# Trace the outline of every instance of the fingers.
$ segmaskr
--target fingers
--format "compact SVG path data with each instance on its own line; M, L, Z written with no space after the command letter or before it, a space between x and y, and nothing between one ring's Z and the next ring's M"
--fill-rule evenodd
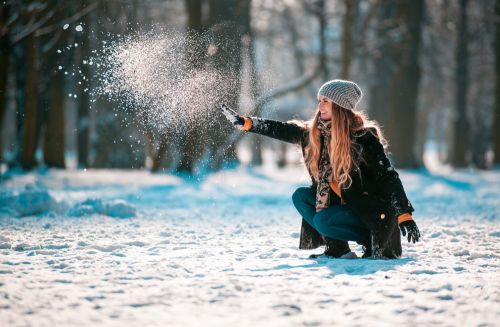
M414 221L412 225L410 221L410 223L407 227L406 223L408 222L404 222L399 226L403 237L407 236L407 239L409 243L415 243L419 241L420 237L420 233L418 228Z
M224 116L225 116L227 120L235 125L237 125L237 115L231 112L231 111L228 107L223 104L220 108Z
M415 225L413 229L414 240L417 242L418 242L420 237L420 233L418 227Z
M227 107L223 104L220 108L221 110L224 114L225 115L231 114L231 113L228 107Z
M403 237L406 236L409 243L415 243L419 241L420 237L420 233L418 228L414 221L406 221L401 224L400 229Z
M220 109L227 120L236 126L243 125L244 123L244 118L239 115L233 110L228 107L224 104L223 103L220 107Z
M220 107L220 108L223 112L226 115L231 113L230 109L224 104L223 103Z
M409 233L409 238L411 234L411 237L413 243L414 243L418 242L420 237L420 233L419 233L418 229L412 229Z

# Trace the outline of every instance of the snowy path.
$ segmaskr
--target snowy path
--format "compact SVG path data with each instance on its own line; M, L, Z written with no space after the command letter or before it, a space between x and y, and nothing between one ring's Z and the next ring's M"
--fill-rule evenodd
M456 172L434 176L427 172L400 172L405 188L416 209L415 216L423 235L422 243L416 245L404 243L402 260L309 260L308 255L322 250L298 251L300 220L290 200L294 188L308 183L302 169L281 171L240 169L218 173L198 183L191 183L169 175L151 175L145 172L103 171L74 172L60 171L16 176L0 184L1 195L4 199L23 189L25 184L37 181L47 187L51 196L60 203L56 210L16 219L5 207L0 219L0 326L72 326L76 325L157 326L330 326L334 324L357 325L438 325L495 326L500 320L500 244L500 172ZM89 198L106 200L121 199L138 209L136 217L124 219L95 214L69 218L65 213L71 206ZM351 247L361 254L359 247L352 242Z

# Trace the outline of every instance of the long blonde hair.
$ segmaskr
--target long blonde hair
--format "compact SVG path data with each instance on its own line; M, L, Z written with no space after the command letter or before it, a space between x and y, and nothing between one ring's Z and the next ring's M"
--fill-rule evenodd
M333 178L339 183L339 187L346 189L350 187L352 183L352 179L349 174L352 168L354 167L359 169L360 159L359 147L352 136L358 132L364 133L365 132L370 133L367 128L374 128L378 137L384 148L387 148L388 144L378 123L374 120L370 120L364 112L355 110L349 110L332 103L333 106L332 111L331 138L329 150L330 161L332 168ZM318 164L320 156L321 143L320 142L320 131L317 126L319 117L319 110L316 110L314 118L304 123L309 131L309 141L306 150L306 155L305 162L316 181L318 180Z

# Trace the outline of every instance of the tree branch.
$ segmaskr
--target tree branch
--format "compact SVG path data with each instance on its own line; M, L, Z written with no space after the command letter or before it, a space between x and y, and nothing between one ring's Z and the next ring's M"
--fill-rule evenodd
M255 107L260 107L275 99L285 95L288 93L296 91L302 88L312 81L316 77L320 70L319 65L315 65L317 66L314 71L308 74L304 74L304 75L286 84L279 88L274 89L270 94L263 95L257 99L257 103Z
M15 45L20 42L40 28L54 15L54 12L55 11L51 10L46 13L44 17L43 17L37 22L32 23L32 22L21 32L15 37L13 38L11 43L10 44L11 47Z
M36 32L36 36L42 36L52 32L58 28L60 28L61 23L62 24L67 24L72 23L78 20L93 11L99 6L99 2L95 2L85 7L71 16L63 20L62 22L50 25L43 28L42 28Z

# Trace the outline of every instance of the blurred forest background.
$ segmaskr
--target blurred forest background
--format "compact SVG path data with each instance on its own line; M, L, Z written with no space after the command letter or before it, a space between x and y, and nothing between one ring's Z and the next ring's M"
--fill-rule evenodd
M438 153L439 160L454 167L475 167L487 170L500 162L500 0L211 0L48 0L42 1L8 0L0 2L0 151L2 171L12 168L31 169L41 167L74 168L145 168L154 171L184 172L191 173L206 169L213 171L239 160L254 165L262 164L265 151L273 153L272 160L280 167L296 162L300 156L292 145L237 131L228 122L221 123L208 140L200 132L206 125L202 118L184 133L175 133L175 126L158 131L143 128L140 120L124 125L122 117L131 113L117 111L112 101L102 98L92 103L88 90L93 88L93 67L82 63L102 41L103 35L131 34L163 26L180 31L196 31L210 34L224 46L207 61L211 46L202 40L187 45L185 51L197 59L189 64L200 70L209 65L224 74L237 71L236 83L228 85L227 93L232 94L229 104L243 114L285 120L294 118L309 119L315 110L317 89L324 81L337 78L354 80L364 89L365 96L359 108L367 111L370 117L380 122L390 143L391 156L397 168L418 168L424 166L424 154L428 149ZM86 77L82 86L72 74L62 74L60 66L76 65ZM74 43L72 51L56 52ZM83 25L83 31L74 28L79 24Z

